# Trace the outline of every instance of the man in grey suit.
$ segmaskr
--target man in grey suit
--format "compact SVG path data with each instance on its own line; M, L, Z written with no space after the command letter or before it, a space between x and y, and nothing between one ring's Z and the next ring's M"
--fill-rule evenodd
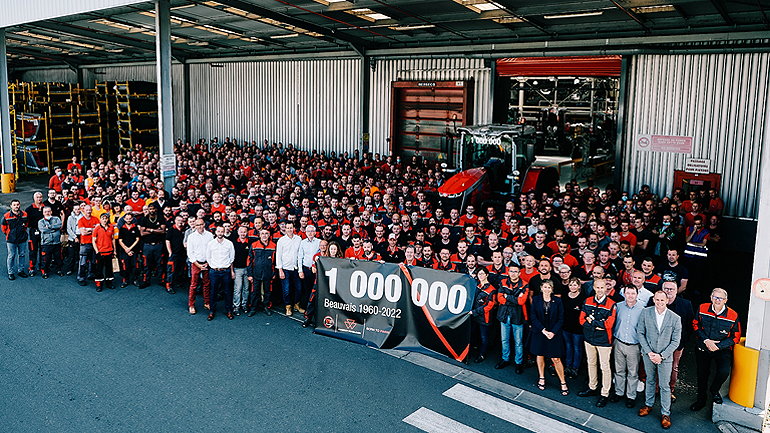
M661 426L667 430L671 425L670 415L671 395L669 384L673 365L673 355L680 343L682 331L682 325L680 317L675 313L667 308L667 295L662 291L658 291L653 295L654 306L645 308L640 317L637 327L637 332L648 382L645 392L645 404L639 411L639 416L648 416L655 401L655 382L660 383L661 407Z

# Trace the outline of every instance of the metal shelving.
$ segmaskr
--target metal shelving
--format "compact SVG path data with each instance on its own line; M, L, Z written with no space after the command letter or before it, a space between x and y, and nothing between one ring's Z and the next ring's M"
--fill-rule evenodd
M159 141L158 134L158 122L157 87L155 83L138 81L116 82L114 86L117 110L117 117L119 148L121 153L134 149L139 144L146 146L157 146Z

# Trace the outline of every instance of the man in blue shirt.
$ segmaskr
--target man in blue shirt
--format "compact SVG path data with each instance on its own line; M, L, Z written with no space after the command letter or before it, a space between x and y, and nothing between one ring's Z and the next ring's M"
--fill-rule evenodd
M614 343L615 385L615 393L611 396L610 401L617 402L625 395L626 407L630 408L635 405L638 381L638 368L640 361L640 347L636 329L641 314L646 304L638 301L638 288L630 285L622 288L625 301L616 304L617 316L614 328L615 339Z

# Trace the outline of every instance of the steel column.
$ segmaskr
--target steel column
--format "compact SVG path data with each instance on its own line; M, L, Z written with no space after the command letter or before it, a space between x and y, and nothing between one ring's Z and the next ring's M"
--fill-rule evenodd
M370 90L371 68L372 68L371 59L368 55L363 55L361 58L361 64L360 95L361 107L360 107L362 123L361 148L361 158L370 151L370 124L369 120L370 104Z
M770 302L760 298L753 289L750 298L745 346L760 351L754 407L766 409L770 401ZM767 247L770 242L770 170L766 167L770 167L770 127L764 127L764 138L762 143L760 167L762 168L759 178L759 199L757 229L752 277L752 283L762 279L770 278L770 251ZM765 125L770 125L770 111L765 111ZM748 161L744 163L752 163Z
M184 137L181 137L183 141L186 140L193 143L193 140L191 136L191 106L190 99L191 95L190 76L190 67L189 63L183 63L183 86L184 108Z
M170 0L156 0L155 7L157 79L158 93L159 150L162 174L164 182L164 188L169 192L175 183L176 171L175 162L171 163L172 158L174 158L173 119L172 76L170 18Z
M629 56L623 56L621 62L621 71L619 81L619 89L617 106L616 129L615 158L615 168L613 171L613 183L617 191L622 191L624 186L622 184L623 175L622 171L623 167L623 158L625 130L627 122L626 117L626 109L625 105L628 99L627 94L629 75L629 63L631 60Z
M4 175L9 174L13 174L13 161L11 137L11 128L8 85L8 73L6 43L6 33L4 28L0 28L0 119L0 123L2 146L2 172Z

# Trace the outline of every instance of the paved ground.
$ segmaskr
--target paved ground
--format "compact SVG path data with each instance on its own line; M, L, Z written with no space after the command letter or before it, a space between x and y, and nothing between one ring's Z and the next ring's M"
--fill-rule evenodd
M594 400L559 396L554 379L542 396L533 386L536 374L531 369L518 377L511 369L493 370L494 361L468 367L418 354L386 353L343 341L311 334L295 321L279 315L228 320L222 315L208 323L204 314L187 315L185 294L167 295L158 285L141 291L133 287L96 293L93 287L80 287L69 277L37 278L0 281L0 289L8 306L0 321L0 384L0 418L5 432L172 431L338 432L419 431L408 422L430 432L471 432L464 425L483 432L534 431L623 431L622 425L602 420L602 416L645 432L658 429L658 418L641 419L620 404L598 411L593 405ZM706 411L692 416L687 399L674 405L674 431L716 431ZM582 386L579 382L572 382L574 392Z
M660 430L657 416L644 419L617 403L601 410L593 407L594 399L580 399L573 394L585 384L582 379L571 381L572 395L563 398L556 390L556 379L549 378L549 388L540 394L533 386L537 374L531 368L519 377L511 369L495 370L493 360L468 366L415 353L377 351L359 345L312 334L284 316L237 317L231 322L221 315L209 323L204 314L187 315L185 294L167 295L158 285L139 292L135 287L95 293L93 286L79 287L72 278L0 280L0 290L8 306L0 321L0 384L0 418L3 432L178 431L330 432L428 431L433 432L597 431L606 432ZM688 409L693 387L683 385L680 400L673 407L674 431L717 432L706 410L693 415ZM37 182L20 182L20 193L0 196L0 205L5 205L14 197L28 203ZM686 383L695 375L691 359L685 358L682 375ZM5 275L5 260L1 260L0 275Z

